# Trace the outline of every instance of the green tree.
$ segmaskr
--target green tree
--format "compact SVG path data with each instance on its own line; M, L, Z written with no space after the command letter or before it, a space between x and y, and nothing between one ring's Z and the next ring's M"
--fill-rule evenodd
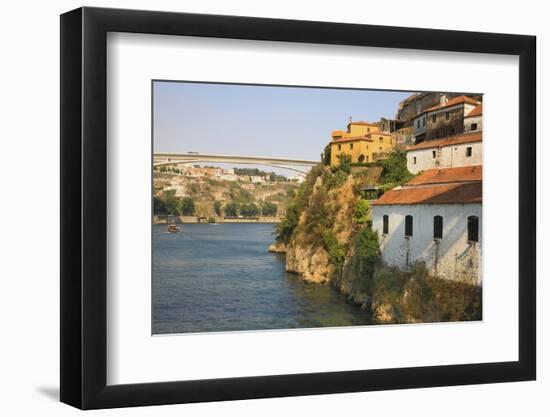
M372 227L365 227L359 231L354 240L355 254L359 261L361 280L365 289L370 292L372 285L374 271L376 266L380 260L380 253L377 233L370 228Z
M408 181L415 176L409 172L407 168L407 160L405 151L395 150L389 154L388 158L379 162L382 167L381 182L384 183L390 183L398 185Z
M253 203L249 203L245 204L240 205L240 213L242 216L249 217L254 217L258 215L259 214L259 210L257 205Z
M161 166L160 168L160 172L163 173L164 173L168 170L167 169L165 166Z
M217 216L221 216L222 214L222 204L220 201L216 200L214 203L213 207L215 212Z
M275 203L269 202L268 203L267 201L262 203L261 210L263 216L276 216L278 207Z
M226 204L224 208L225 214L226 216L230 217L234 217L238 215L238 204L234 202L229 202L231 203Z
M181 213L186 216L190 216L194 214L195 212L195 207L194 200L190 197L184 197L181 201Z
M165 190L160 198L161 202L166 214L171 215L177 215L181 214L179 201L175 196L175 190Z
M327 145L326 145L322 154L322 161L323 165L328 166L330 165L331 159L331 145L329 144Z

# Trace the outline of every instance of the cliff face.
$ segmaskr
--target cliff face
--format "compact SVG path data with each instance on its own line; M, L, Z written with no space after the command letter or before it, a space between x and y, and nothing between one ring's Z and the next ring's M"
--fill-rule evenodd
M481 291L478 287L460 283L454 283L430 276L423 265L418 265L414 272L405 272L387 267L381 263L377 236L370 226L370 210L368 202L360 198L358 187L368 179L368 183L373 183L368 170L358 175L339 170L335 172L326 167L318 167L308 176L307 181L291 203L286 217L278 227L279 236L276 243L270 246L269 251L286 254L286 271L300 274L303 279L310 282L333 285L336 289L347 296L348 301L369 312L375 320L381 323L402 323L477 320L481 319Z

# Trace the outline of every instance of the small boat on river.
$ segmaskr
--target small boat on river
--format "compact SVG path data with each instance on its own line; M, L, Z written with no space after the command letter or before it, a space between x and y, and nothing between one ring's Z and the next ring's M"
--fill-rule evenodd
M178 225L174 223L175 224L169 224L168 227L168 232L172 233L176 233L180 231L180 229Z

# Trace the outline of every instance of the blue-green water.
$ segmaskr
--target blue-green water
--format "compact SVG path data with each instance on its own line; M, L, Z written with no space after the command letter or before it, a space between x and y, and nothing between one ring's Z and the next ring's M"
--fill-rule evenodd
M167 233L165 225L154 225L153 230L153 311L152 326L154 334L223 331L327 327L369 324L369 316L358 308L346 303L345 298L330 286L304 283L299 276L285 271L283 255L274 254L267 251L269 244L273 243L272 224L185 224L180 233Z

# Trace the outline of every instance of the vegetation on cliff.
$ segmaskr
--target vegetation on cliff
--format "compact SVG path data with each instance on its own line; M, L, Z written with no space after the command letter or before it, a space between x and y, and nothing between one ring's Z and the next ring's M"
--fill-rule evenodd
M276 244L278 251L287 251L287 270L299 273L306 279L318 282L329 282L353 302L372 313L376 321L393 323L446 321L479 319L481 315L481 290L476 286L442 280L428 275L421 264L412 272L403 272L386 266L381 262L378 235L371 227L371 210L369 201L361 197L361 187L367 184L376 186L383 191L401 184L411 179L413 175L407 170L405 153L401 151L393 151L387 159L371 164L367 167L354 172L348 158L342 157L338 167L329 167L325 162L312 169L305 181L295 193L289 203L286 215L276 227Z

